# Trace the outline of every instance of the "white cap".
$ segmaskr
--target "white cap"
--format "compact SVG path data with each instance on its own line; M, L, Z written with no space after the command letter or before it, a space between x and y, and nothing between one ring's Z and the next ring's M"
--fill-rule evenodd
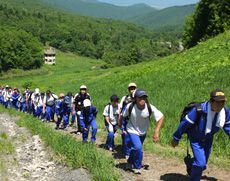
M80 89L86 89L88 88L84 85L82 85L81 84Z
M39 88L36 88L35 90L35 94L39 94Z
M128 86L128 88L132 87L136 87L138 86L134 83L130 83Z
M92 106L91 105L91 101L89 99L85 99L83 102L84 107Z
M7 88L10 86L8 85L4 86Z

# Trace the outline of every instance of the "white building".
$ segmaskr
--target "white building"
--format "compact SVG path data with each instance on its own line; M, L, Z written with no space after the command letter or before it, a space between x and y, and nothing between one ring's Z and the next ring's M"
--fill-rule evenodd
M56 57L56 52L54 48L52 47L50 47L44 50L44 62L45 64L54 65L56 64L56 59L55 55Z

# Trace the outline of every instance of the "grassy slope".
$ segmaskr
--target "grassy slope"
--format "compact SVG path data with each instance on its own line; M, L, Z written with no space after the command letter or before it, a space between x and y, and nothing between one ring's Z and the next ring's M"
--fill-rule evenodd
M184 25L185 19L187 16L193 13L195 9L195 5L188 5L184 6L178 6L166 8L156 12L146 13L145 15L139 16L134 17L131 21L145 26L157 28L164 26L177 26L181 27Z
M147 149L159 152L155 147L167 146L172 136L172 134L178 125L179 121L179 113L186 104L191 101L203 101L208 99L211 89L220 88L224 89L228 97L230 97L230 81L229 77L230 61L229 53L230 49L230 31L221 35L180 54L176 54L160 60L138 65L101 70L86 71L90 69L84 68L81 73L75 73L81 66L77 66L63 74L57 73L41 76L10 79L1 82L14 85L21 87L25 81L32 81L35 89L35 85L40 87L49 88L58 93L62 91L66 92L70 90L76 92L80 84L84 83L89 87L89 91L92 96L93 102L99 109L98 125L104 128L101 114L104 106L109 100L109 96L114 93L121 96L126 94L127 84L132 81L136 82L139 87L144 88L148 91L151 103L155 104L165 115L166 121L161 133L161 138L160 145L153 146L150 137L146 140L145 145ZM216 136L216 141L213 148L213 152L211 162L221 163L226 165L230 163L229 156L230 158L230 143L222 132ZM170 154L181 155L179 149L175 151L171 149L166 155ZM53 69L59 70L59 65ZM181 144L186 145L185 141Z

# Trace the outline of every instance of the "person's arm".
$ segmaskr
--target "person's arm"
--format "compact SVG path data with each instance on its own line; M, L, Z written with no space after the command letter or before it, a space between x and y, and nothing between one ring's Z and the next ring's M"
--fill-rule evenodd
M155 142L159 141L159 134L162 126L164 122L164 116L162 116L157 122L157 124L152 137L152 140Z
M178 145L181 138L184 133L194 125L196 119L197 113L197 112L196 108L193 108L184 118L179 125L176 131L174 132L172 141L171 143L173 147L177 146Z
M229 136L229 140L230 138L230 114L228 108L226 111L226 120L225 124L223 128L225 133Z
M111 105L107 105L104 109L103 115L105 119L105 120L108 125L112 123L110 123L109 112L109 106Z
M122 127L123 119L124 119L129 116L130 116L129 113L129 106L132 104L130 103L127 105L126 106L123 111L123 112L120 113L118 120L118 125L120 129ZM128 121L127 119L126 121Z

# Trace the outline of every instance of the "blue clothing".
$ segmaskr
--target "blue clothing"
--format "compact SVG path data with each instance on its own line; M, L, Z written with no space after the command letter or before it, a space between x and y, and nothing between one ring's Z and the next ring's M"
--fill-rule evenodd
M207 122L208 104L210 102L205 102L201 104L202 113L201 116L199 120L196 120L197 115L197 111L194 107L185 117L180 124L178 128L174 134L173 135L174 140L178 142L181 138L183 133L187 133L193 153L194 156L192 164L192 170L190 178L191 181L199 181L202 175L202 170L206 169L206 165L208 161L211 151L213 140L214 134L218 132L220 128L216 126L217 116L218 114L215 115L212 125L212 128L210 133L205 134L206 126ZM230 137L230 115L229 111L227 107L225 107L225 113L226 119L225 124L223 128L226 134Z
M142 168L143 152L142 146L145 139L146 135L140 136L136 134L130 133L127 134L129 135L132 145L129 158L128 160L128 164L129 163L133 165L135 169L140 169Z
M45 114L43 112L43 106L37 106L36 110L35 111L35 117L40 117L41 121L42 120L45 118Z
M17 111L19 107L18 104L18 100L20 96L20 94L15 92L12 94L12 105Z
M46 118L47 122L50 122L51 119L54 120L55 106L56 105L50 106L46 105Z
M113 132L111 132L109 131L109 127L107 124L106 128L108 133L107 137L106 144L109 150L109 148L112 148L113 150L114 146L114 136L117 130L117 125L112 125L113 127Z
M96 122L96 118L97 110L95 106L90 106L89 109L85 109L85 108L81 111L80 118L80 123L82 130L83 141L87 141L88 137L88 132L89 134L90 125L92 128L92 134L91 141L95 142L96 138L97 126ZM87 130L84 129L86 128Z

